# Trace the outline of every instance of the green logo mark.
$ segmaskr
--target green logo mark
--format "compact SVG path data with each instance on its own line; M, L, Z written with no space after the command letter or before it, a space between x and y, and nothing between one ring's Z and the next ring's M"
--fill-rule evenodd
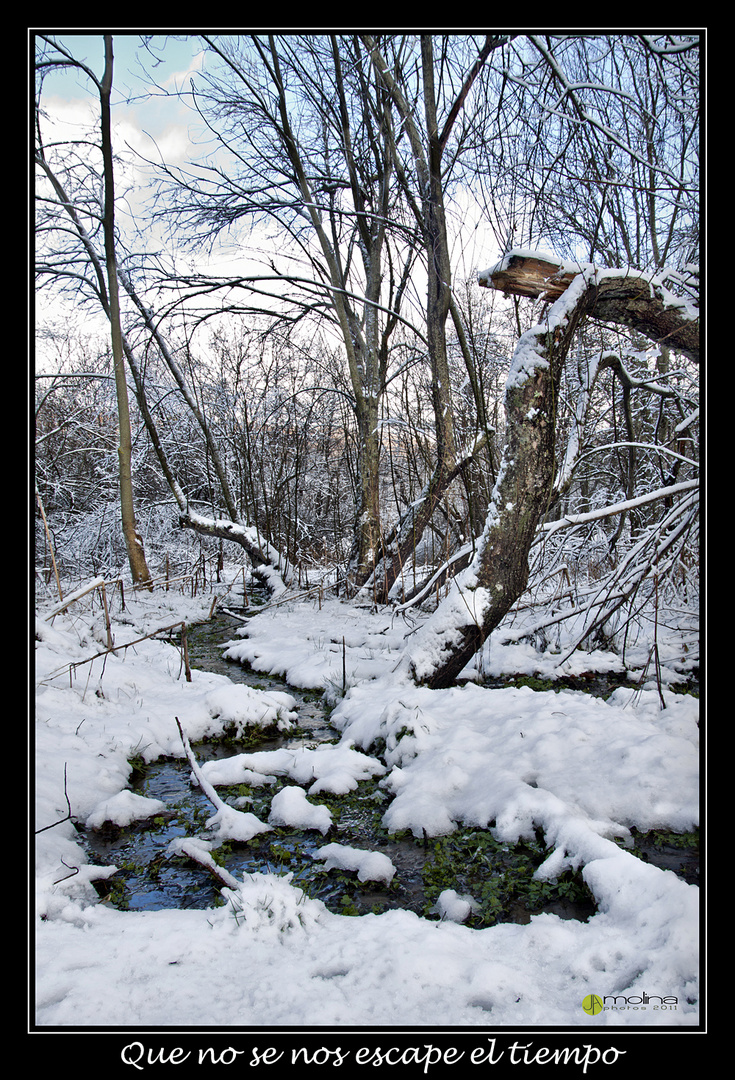
M593 1016L603 1010L603 1000L599 995L590 994L583 999L582 1006L584 1010L588 1015Z

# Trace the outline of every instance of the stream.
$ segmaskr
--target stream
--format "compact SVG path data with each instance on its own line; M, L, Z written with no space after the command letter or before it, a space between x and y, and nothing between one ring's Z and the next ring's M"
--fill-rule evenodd
M389 907L409 907L422 911L426 900L420 878L426 851L413 839L389 839L379 825L384 797L374 780L359 784L359 791L348 796L320 795L319 801L330 805L337 826L325 837L319 831L279 828L255 837L247 844L226 844L222 864L234 876L255 872L292 873L292 881L339 913L358 914ZM166 802L167 813L123 828L108 823L101 828L85 830L81 839L93 863L117 865L119 871L105 883L107 901L126 910L211 907L220 901L221 883L202 867L181 857L166 856L170 842L178 838L202 834L215 809L191 779L191 765L184 758L165 758L142 766L131 776L131 789L140 795ZM248 666L222 658L222 647L247 617L220 613L211 621L187 628L190 666L224 675L232 681L264 690L285 691L296 700L297 731L269 738L257 737L257 742L199 743L191 747L200 763L217 757L294 746L312 747L338 738L320 692L296 689L281 679L253 671ZM314 859L315 850L331 841L382 850L394 862L404 884L386 885L357 881L354 873L324 872L323 863ZM270 787L262 793L248 791L246 808L267 822L270 801L276 788ZM238 790L219 789L222 797L230 802L244 795Z
M357 915L400 907L431 918L437 895L446 887L472 896L479 904L467 925L486 926L498 921L528 922L532 914L549 911L564 918L587 919L596 911L594 901L579 873L566 872L556 883L534 883L532 874L548 855L541 840L508 846L495 841L488 830L460 828L448 837L416 839L413 835L388 836L381 824L387 797L376 780L360 782L356 792L338 796L321 793L318 801L328 805L335 823L326 836L315 830L277 828L254 837L249 843L228 843L217 851L218 859L235 878L253 872L290 873L294 884L338 914ZM214 809L192 779L188 760L167 758L134 769L130 788L140 795L164 801L168 811L153 819L122 828L110 825L82 831L81 839L92 863L117 866L117 873L103 883L105 901L124 910L201 909L221 904L221 883L205 868L181 856L167 855L169 844L177 838L202 835ZM298 731L252 742L196 744L193 749L198 761L285 746L313 746L339 737L329 723L328 710L319 692L301 690L222 657L222 644L233 637L247 616L222 612L208 622L188 628L190 666L226 675L231 681L266 690L287 691L296 701ZM313 855L320 846L334 842L385 853L397 869L391 884L358 881L355 872L327 870ZM274 788L252 790L241 785L234 789L218 789L221 797L267 821ZM694 874L690 856L667 849L667 868ZM643 856L657 862L663 845L651 843Z

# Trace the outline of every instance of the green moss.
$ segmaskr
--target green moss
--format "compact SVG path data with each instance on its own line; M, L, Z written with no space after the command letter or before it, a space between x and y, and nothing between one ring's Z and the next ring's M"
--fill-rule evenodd
M680 683L673 683L668 685L667 689L673 693L682 695L687 694L698 699L699 697L699 690L698 686L684 682Z
M488 830L462 828L455 833L431 842L431 855L424 866L423 877L427 901L425 913L429 913L441 892L450 889L469 894L478 904L467 924L478 927L491 925L499 921L525 921L527 917L552 905L575 909L582 918L594 912L594 900L580 874L568 871L552 881L534 879L534 874L548 854L539 840L525 840L513 845L506 845L496 840Z
M401 907L432 918L438 895L447 888L471 895L478 904L467 924L479 928L503 921L526 921L534 912L567 905L573 917L585 918L594 911L594 903L579 874L567 872L554 882L536 881L534 873L548 855L540 835L510 846L495 839L489 828L460 827L448 837L418 838L407 832L389 834L382 821L391 796L381 785L380 777L361 781L353 790L342 794L322 792L313 800L329 808L334 824L326 836L314 830L277 827L255 836L246 844L231 842L212 849L214 860L237 876L258 871L292 875L292 881L310 897L321 899L332 911L345 914L363 914ZM384 850L398 870L390 883L361 882L354 872L335 869L326 872L323 861L313 858L317 848L332 841L367 850ZM170 813L156 816L154 830L179 835L202 835L213 810L199 790L187 788L185 795L170 804ZM276 784L260 787L242 783L218 790L221 797L230 803L247 800L243 807L267 822L273 795L291 780L279 780ZM151 879L173 861L169 858L150 867ZM147 872L142 863L132 868L139 881ZM524 678L524 682L544 689L546 681ZM408 726L399 735L413 737Z
M133 755L128 761L131 770L130 779L131 784L139 782L145 777L148 766L142 755Z
M527 687L535 691L540 691L559 690L559 685L557 680L549 679L544 679L534 676L519 676L512 680L512 685L516 687Z

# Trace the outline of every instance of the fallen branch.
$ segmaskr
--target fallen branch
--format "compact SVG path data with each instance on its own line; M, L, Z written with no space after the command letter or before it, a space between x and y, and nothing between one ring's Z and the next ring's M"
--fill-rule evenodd
M95 589L105 585L104 577L100 577L95 579L66 597L63 602L51 610L43 619L48 622L58 615L67 610L70 605L89 593Z
M214 860L208 849L202 846L202 842L189 838L176 838L169 846L166 854L175 855L182 855L201 866L205 869L221 883L230 888L238 889L242 883Z
M261 822L252 813L239 811L221 799L214 788L206 779L195 757L178 717L174 717L181 738L185 753L191 766L195 778L202 792L217 812L206 824L210 827L218 825L221 839L225 840L229 839L247 843L257 833L271 830L271 826Z
M185 753L188 759L197 782L203 793L216 809L220 810L227 805L221 800L213 786L206 780L192 750L188 739L184 733L183 729L178 717L174 717Z

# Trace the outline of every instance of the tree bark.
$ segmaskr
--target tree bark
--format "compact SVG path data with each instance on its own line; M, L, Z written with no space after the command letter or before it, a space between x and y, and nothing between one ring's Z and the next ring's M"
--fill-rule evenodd
M528 574L528 553L551 492L554 474L555 407L562 368L575 330L582 315L577 307L561 326L551 329L537 328L523 337L516 350L515 363L506 388L506 420L509 437L480 543L471 565L456 579L452 592L418 636L409 667L415 679L436 688L450 686L527 586Z

